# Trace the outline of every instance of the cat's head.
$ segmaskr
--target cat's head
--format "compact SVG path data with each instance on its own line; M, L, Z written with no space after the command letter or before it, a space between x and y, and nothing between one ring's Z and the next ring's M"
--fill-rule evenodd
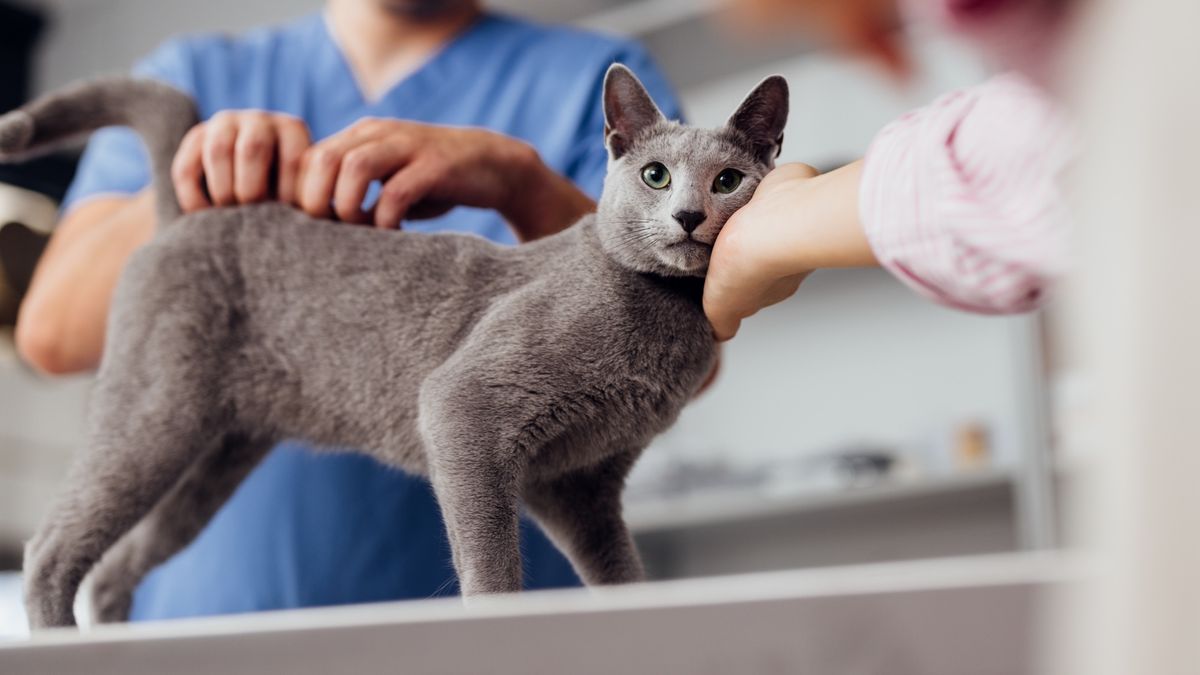
M745 99L722 128L708 129L686 126L666 119L633 73L617 63L608 70L603 91L609 164L596 221L602 244L611 257L620 264L634 270L668 276L702 276L706 273L713 244L727 219L750 199L761 178L774 167L788 113L788 90L786 80L776 75L763 80Z

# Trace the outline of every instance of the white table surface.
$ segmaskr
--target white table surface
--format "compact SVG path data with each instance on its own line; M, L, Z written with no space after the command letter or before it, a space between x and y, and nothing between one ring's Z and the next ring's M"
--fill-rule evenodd
M308 673L359 672L534 674L687 673L789 673L923 675L1019 675L1032 672L1037 656L1042 602L1047 594L1079 577L1078 562L1051 555L1026 554L882 564L677 581L588 592L557 591L496 598L465 608L455 599L292 611L125 626L102 626L84 634L65 630L47 631L25 641L0 643L0 671L7 675L58 674L245 673L302 675Z

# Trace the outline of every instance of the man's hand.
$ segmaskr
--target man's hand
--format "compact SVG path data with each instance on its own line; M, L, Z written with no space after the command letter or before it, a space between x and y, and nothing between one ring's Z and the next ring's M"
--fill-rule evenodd
M389 119L364 119L338 134L311 147L302 158L299 187L299 206L311 216L397 229L403 219L435 217L458 205L498 210L510 223L524 241L563 228L593 208L592 201L544 165L531 145L488 130L437 126ZM382 191L370 214L361 207L371 183L377 180L382 182Z
M495 209L510 223L523 242L561 230L595 208L591 199L545 165L531 145L492 131L367 118L314 146L304 122L290 116L259 111L225 111L192 129L182 143L171 168L175 187L184 212L277 199L297 206L312 216L395 229L404 218L433 218L459 205ZM362 203L373 180L382 182L380 197L369 214L363 210Z
M876 263L858 220L856 196L861 163L855 163L820 177L813 167L802 164L783 164L763 178L751 200L728 220L715 243L705 283L703 305L718 339L728 340L737 333L742 320L793 295L804 278L816 268L866 266Z
M273 199L298 205L297 185L301 158L312 143L306 124L297 118L281 114L247 110L221 112L193 128L183 140L172 165L172 177L182 210L190 212L212 207L254 203Z

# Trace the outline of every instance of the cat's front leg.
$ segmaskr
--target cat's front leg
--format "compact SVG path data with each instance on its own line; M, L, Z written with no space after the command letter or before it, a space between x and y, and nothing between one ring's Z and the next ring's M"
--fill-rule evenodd
M525 415L507 387L496 387L495 364L487 364L481 353L461 352L436 371L422 384L419 396L419 427L425 448L430 479L442 512L463 597L520 592L523 578L519 544L519 496L527 458L522 438Z
M576 572L587 585L606 585L644 581L645 574L636 546L623 518L621 498L626 477L639 453L628 452L612 456L596 465L545 480L529 481L524 492L524 500L531 514L559 549L568 557Z
M486 594L510 593L519 592L522 587L522 569L519 548L519 512L517 490L519 477L512 463L500 462L490 455L491 448L470 441L452 447L442 446L433 451L430 460L430 476L443 516L450 541L461 591L465 598Z

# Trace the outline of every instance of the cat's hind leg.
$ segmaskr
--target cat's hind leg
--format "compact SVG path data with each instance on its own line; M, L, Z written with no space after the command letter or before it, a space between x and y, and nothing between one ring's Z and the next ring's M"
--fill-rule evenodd
M189 250L164 248L157 242L136 254L124 271L110 313L103 365L90 401L88 446L73 465L64 489L26 552L24 572L26 609L32 628L74 625L73 602L80 583L104 552L152 508L195 460L210 451L231 427L233 414L220 379L224 364L218 352L234 324L222 302L221 278Z
M632 452L606 458L596 466L578 470L546 480L531 481L526 485L523 496L530 513L560 550L565 554L580 577L588 585L603 585L636 582L645 579L644 570L635 544L623 519L621 497L626 477L637 456Z
M76 592L82 580L107 549L139 521L180 476L195 457L207 451L214 427L189 429L176 438L160 420L139 419L119 433L101 435L75 465L67 486L34 539L27 545L24 567L26 606L31 628L74 625L73 605Z
M196 461L138 524L117 542L100 560L92 573L91 590L91 612L96 624L128 621L134 591L147 574L192 542L274 444L250 438L242 434L228 434L221 443Z

